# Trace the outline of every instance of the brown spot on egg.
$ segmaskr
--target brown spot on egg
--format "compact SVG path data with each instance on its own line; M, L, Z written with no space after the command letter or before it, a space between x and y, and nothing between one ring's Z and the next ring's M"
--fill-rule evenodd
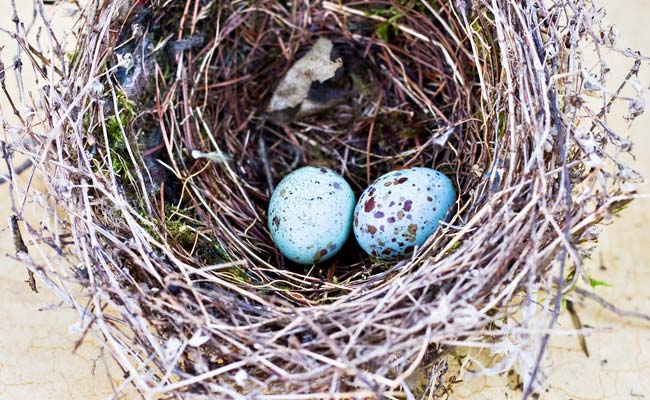
M370 197L374 196L374 194L376 190L376 188L371 186L368 191L368 196Z
M427 201L431 202L433 200L431 196L427 196Z
M412 206L412 200L406 200L404 203L403 210L407 212L411 210Z
M392 182L385 182L384 185L386 187L388 187L392 185Z
M321 249L314 254L312 258L315 263L320 261L328 252L327 249Z
M358 222L359 224L358 217L355 217L354 220L354 226L357 227L358 227Z
M286 192L285 188L284 190L283 188L280 192L280 196L283 197L285 196Z
M377 228L375 226L369 225L368 225L367 229L369 233L373 235L377 232Z
M280 225L280 220L277 215L273 217L272 222L273 224L277 229Z
M410 246L406 247L404 251L405 251L406 254L412 253L414 250L414 246Z
M402 220L404 217L405 213L401 210L397 212L397 218L398 220Z
M401 184L405 183L408 179L407 177L403 177L396 180L394 184L398 185Z
M382 251L383 256L384 255L390 255L392 253L392 249L388 248L387 248Z
M364 207L365 212L369 212L373 210L375 206L375 202L374 198L371 197L370 199L365 202Z
M379 246L383 247L385 246L385 242L380 239L378 239L377 242Z
M410 224L407 229L409 233L404 233L403 235L407 241L411 242L415 242L416 238L417 229L417 225L415 224Z

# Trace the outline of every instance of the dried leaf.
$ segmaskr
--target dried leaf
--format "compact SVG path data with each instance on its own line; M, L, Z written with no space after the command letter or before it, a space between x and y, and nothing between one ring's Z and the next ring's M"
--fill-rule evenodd
M318 40L306 55L297 61L287 73L276 89L267 108L266 112L275 112L297 107L303 103L307 97L312 83L316 81L323 82L333 77L338 69L342 66L342 60L330 61L330 54L334 45L330 40L323 38L319 38Z
M220 151L214 152L204 153L198 150L192 150L192 157L195 159L205 158L215 163L219 164L227 162L230 160L230 156L224 154Z

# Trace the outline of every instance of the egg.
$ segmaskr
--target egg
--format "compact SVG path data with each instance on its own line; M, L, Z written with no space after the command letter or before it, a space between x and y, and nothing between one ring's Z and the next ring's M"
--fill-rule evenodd
M307 166L294 171L286 176L276 187L271 197L268 212L268 225L273 241L282 254L296 263L308 265L324 261L335 255L343 246L350 234L355 201L354 192L342 176L327 168Z
M434 232L456 201L456 193L450 179L434 169L417 167L389 172L379 178L362 192L354 212L354 234L359 244L364 251L374 257L386 260L395 259L412 254L416 246L421 246Z

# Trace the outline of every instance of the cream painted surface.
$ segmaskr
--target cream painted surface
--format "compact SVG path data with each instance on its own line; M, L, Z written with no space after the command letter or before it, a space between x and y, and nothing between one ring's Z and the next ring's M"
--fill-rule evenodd
M0 263L0 377L0 400L51 399L105 399L110 397L111 385L102 362L94 363L100 352L99 344L91 340L72 352L78 335L69 333L68 327L76 321L71 309L49 309L58 300L45 290L38 294L32 293L25 282L27 275L25 267L3 256ZM549 365L549 391L541 395L543 399L594 399L602 400L650 398L650 324L620 318L589 303L577 303L576 308L585 326L612 328L586 338L592 357L584 357L575 337L555 337L551 343ZM626 210L616 224L606 227L595 255L601 254L605 271L598 268L599 259L593 260L593 275L598 279L611 283L613 287L598 287L597 293L624 308L650 312L650 267L650 241L648 200L640 200ZM647 31L650 0L602 0L609 10L609 20L616 24L622 35L622 45L650 53ZM506 377L475 378L455 386L451 399L491 400L521 397L521 391L513 390ZM636 166L646 176L650 176L650 156L649 113L636 121L629 133L635 142L637 159ZM13 253L6 222L8 215L7 186L0 188L0 254ZM0 43L7 45L2 55L4 63L11 61L11 46L6 36L0 36ZM32 0L18 0L25 21L29 16ZM11 14L3 11L0 15L0 26L9 27ZM626 63L610 65L623 74L630 65ZM572 328L568 318L561 318L561 327ZM644 185L641 192L650 193L650 186ZM621 123L614 123L620 131L626 127ZM642 80L648 82L647 70ZM10 0L1 0L6 7ZM57 18L63 27L66 22Z

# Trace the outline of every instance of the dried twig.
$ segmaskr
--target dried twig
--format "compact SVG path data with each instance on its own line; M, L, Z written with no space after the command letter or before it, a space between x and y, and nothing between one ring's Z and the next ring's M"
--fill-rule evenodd
M18 225L18 220L17 216L13 215L9 219L9 226L12 234L15 251L15 254L18 259L22 259L22 255L28 255L28 249L24 242L20 229ZM28 278L27 282L33 292L38 293L34 273L28 268Z
M646 321L650 321L650 314L645 313L636 311L622 309L609 302L591 291L589 291L578 287L574 289L577 293L596 302L604 308L620 316L624 317L628 317L641 319Z

